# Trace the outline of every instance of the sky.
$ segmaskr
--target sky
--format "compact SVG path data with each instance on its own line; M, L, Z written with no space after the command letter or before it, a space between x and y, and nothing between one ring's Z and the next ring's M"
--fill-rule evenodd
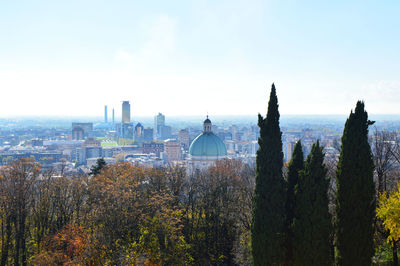
M271 84L275 82L281 114L348 114L358 100L364 100L369 114L400 114L400 0L327 1L322 0L209 0L161 1L83 0L58 1L30 0L1 0L0 7L0 117L19 116L103 116L105 104L109 110L115 107L116 117L121 115L121 101L130 100L132 116L152 116L160 112L168 116L193 115L249 115L266 112Z

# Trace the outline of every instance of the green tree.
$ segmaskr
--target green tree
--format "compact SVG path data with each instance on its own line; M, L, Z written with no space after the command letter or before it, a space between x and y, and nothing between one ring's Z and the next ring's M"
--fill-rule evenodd
M323 150L318 141L312 145L311 152L306 160L304 170L300 171L299 178L295 193L296 204L295 209L295 217L293 222L294 244L294 265L332 265L331 248L331 235L332 231L331 218L328 207L329 202L327 192L328 194L329 180L326 176L327 170L324 164L324 155Z
M281 134L279 123L279 118L278 103L275 86L272 83L267 115L265 119L259 114L258 119L258 125L260 128L259 147L256 160L256 179L252 223L252 252L254 265L275 265L282 264L284 252L283 250L285 221L285 184L282 173L283 159Z
M358 100L354 113L352 110L346 122L342 138L342 142L341 151L337 168L336 181L337 186L336 205L337 222L336 226L337 252L337 261L338 265L371 265L371 258L374 253L373 238L374 230L373 223L375 215L375 185L373 179L374 164L368 139L368 128L373 122L369 121L367 112L364 109L364 103Z
M96 164L91 167L91 171L90 174L93 175L98 175L102 169L106 166L106 162L105 162L104 158L101 158L97 159L97 160Z
M304 169L304 157L302 149L301 141L299 140L294 147L293 154L288 166L287 181L286 209L286 246L287 250L286 259L286 263L290 265L293 259L293 232L291 226L293 221L296 201L295 200L295 188L298 182L299 171Z

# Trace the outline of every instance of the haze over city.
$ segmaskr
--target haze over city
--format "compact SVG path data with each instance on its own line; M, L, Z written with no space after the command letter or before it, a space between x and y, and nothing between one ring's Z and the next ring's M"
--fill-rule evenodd
M152 0L16 1L2 0L0 6L0 265L230 265L234 266L297 265L323 266L374 265L399 265L400 241L400 1L382 0L327 1L311 0Z
M365 100L368 112L374 114L399 114L397 104L400 100L400 82L399 78L400 46L400 3L395 1L339 1L331 2L303 1L69 1L5 1L0 6L0 87L3 95L0 99L0 116L100 116L104 105L115 108L119 117L121 100L129 100L132 104L132 116L153 116L160 111L169 116L192 115L252 115L265 112L270 84L276 82L281 114L348 114L358 99Z

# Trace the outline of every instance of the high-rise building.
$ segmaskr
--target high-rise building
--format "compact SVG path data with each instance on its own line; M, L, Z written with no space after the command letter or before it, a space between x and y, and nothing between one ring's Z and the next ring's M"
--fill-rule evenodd
M153 129L149 127L147 128L145 128L144 131L144 142L145 142L149 143L153 141L153 135L154 137L153 130Z
M134 139L136 144L142 144L144 139L144 128L141 123L138 123L135 127L134 135Z
M181 144L184 149L187 150L189 149L190 141L189 135L189 131L185 129L183 129L179 131L178 136L178 140Z
M74 127L72 130L72 140L80 140L84 139L84 129L80 127Z
M232 140L238 141L241 140L237 138L239 138L238 133L238 127L235 125L231 125L233 126L229 126L231 127L229 128L232 135Z
M169 126L167 126L163 125L165 126L160 126L159 129L160 133L159 131L159 139L164 140L168 139L172 137L172 128Z
M288 141L286 148L287 146L286 153L286 161L290 162L289 161L291 160L295 144L297 143L291 141L289 143Z
M166 154L166 158L168 162L179 161L181 160L181 146L179 142L175 140L169 139L165 141L164 146L164 151Z
M105 112L104 115L104 122L107 123L108 123L108 116L107 105L105 105L104 112Z
M128 123L132 122L130 120L131 115L130 110L130 105L129 101L123 101L122 106L122 123Z
M93 123L85 123L73 122L72 125L72 139L75 140L80 140L91 136L92 135L93 127Z
M115 124L115 120L114 111L114 107L112 110L112 120L113 126Z
M161 137L161 127L165 126L165 116L161 114L163 113L157 113L159 114L154 117L154 138L157 139Z
M129 139L133 139L134 135L134 127L133 123L122 123L121 126L121 137L124 138Z

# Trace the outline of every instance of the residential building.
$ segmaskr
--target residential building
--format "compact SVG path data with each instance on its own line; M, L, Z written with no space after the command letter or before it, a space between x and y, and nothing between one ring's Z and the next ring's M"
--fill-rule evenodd
M187 129L183 129L179 131L178 136L178 140L181 144L184 149L187 150L189 149L190 142L189 131Z
M169 139L165 141L164 146L164 151L166 155L166 161L170 163L170 162L179 161L181 160L181 143L176 140Z
M158 157L160 157L160 153L164 151L164 143L152 142L150 143L144 143L142 147L143 152L144 154L148 154L152 153L156 155Z

